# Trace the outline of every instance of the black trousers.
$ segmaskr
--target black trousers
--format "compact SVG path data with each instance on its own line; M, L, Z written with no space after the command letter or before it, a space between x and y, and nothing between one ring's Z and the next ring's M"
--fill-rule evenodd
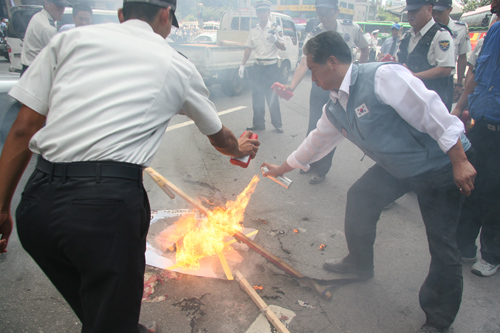
M307 135L316 128L318 120L322 117L323 107L329 100L329 95L330 91L326 91L319 87L314 83L313 83L311 88L309 106L310 106L309 121ZM313 172L323 176L327 174L330 169L332 164L332 160L335 153L336 148L329 153L321 159L311 164L310 166Z
M276 128L282 127L282 120L279 102L279 98L273 91L271 87L275 82L279 81L279 69L277 64L267 65L268 66L258 65L254 65L251 70L252 86L253 125L254 127L265 128L265 102L267 101L268 106L271 118L272 125Z
M486 123L478 122L473 128L467 132L467 136L473 145L476 151L476 162L475 167L477 171L477 176L474 184L475 188L472 192L471 196L465 199L461 215L457 238L459 249L464 257L474 257L477 251L476 242L477 237L480 231L481 256L484 260L493 265L500 264L500 175L499 171L500 161L500 132L489 130Z
M401 179L396 178L376 163L348 190L345 223L345 231L350 257L364 268L371 269L374 264L374 252L373 247L376 235L376 226L383 208L408 192L413 191L417 194L419 206L426 229L431 261L428 275L420 290L419 296L420 304L427 317L427 324L443 329L448 327L453 323L461 303L463 284L461 260L456 241L456 234L461 206L464 197L456 186L454 182L451 164L432 172L428 172L411 178ZM470 160L474 160L472 147L467 153Z
M94 176L73 177L69 174L59 175L43 172L37 168L31 176L26 186L16 213L17 230L23 247L33 258L69 304L83 324L82 332L138 332L143 329L138 324L142 297L145 262L145 242L150 220L150 211L148 199L142 184L142 177L138 176L136 180L110 177L104 175L91 162L90 166L96 170ZM139 175L141 171L140 166L135 166ZM119 168L122 163L114 163Z

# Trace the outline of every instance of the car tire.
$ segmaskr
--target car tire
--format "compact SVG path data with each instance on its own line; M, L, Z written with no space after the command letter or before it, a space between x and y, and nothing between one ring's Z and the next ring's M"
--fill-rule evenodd
M289 62L287 61L286 61L282 63L280 69L280 78L279 82L286 85L287 84L289 83L290 75L290 71L291 67Z

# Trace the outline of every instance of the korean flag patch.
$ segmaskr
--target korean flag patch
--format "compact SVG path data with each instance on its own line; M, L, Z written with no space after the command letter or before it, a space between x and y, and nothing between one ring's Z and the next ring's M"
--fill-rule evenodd
M441 50L445 52L449 49L450 45L450 41L446 40L442 41L439 41L439 46Z
M363 104L356 108L355 111L356 114L358 118L359 118L369 113L369 110L365 104L363 102Z

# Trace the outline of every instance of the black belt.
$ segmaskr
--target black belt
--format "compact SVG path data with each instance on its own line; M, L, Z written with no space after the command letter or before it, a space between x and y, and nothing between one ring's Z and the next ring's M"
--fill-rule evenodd
M500 125L498 124L494 124L488 123L484 121L478 121L477 124L478 125L485 127L489 130L494 131L500 132Z
M36 169L52 176L67 178L72 177L95 177L99 182L101 177L118 178L141 181L142 181L142 166L134 164L121 162L105 161L78 162L66 163L53 163L46 160L40 156L37 162Z

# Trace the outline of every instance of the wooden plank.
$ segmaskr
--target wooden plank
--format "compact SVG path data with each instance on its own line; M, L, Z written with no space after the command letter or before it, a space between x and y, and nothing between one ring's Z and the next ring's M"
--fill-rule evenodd
M265 315L272 325L276 328L279 333L289 333L289 331L272 310L268 306L256 292L253 288L239 271L235 271L236 278L240 284L242 288L250 297L258 307Z

